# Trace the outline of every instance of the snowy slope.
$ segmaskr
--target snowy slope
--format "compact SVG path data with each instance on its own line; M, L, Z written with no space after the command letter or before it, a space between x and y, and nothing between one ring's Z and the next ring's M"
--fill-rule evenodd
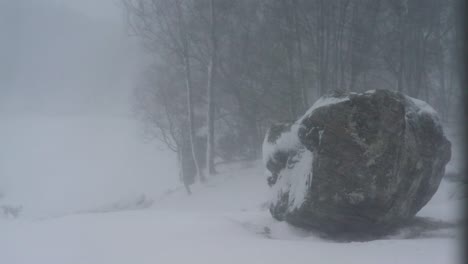
M1 128L0 133L0 191L4 196L0 201L0 208L4 203L23 207L22 216L39 217L54 215L60 215L71 212L84 210L112 203L116 201L133 199L143 194L149 196L158 194L178 184L175 154L171 152L158 150L155 145L144 142L137 121L125 117L93 116L72 116L18 115L14 116L0 115Z
M188 197L181 187L155 200L152 206L143 210L68 215L63 217L38 220L22 218L15 220L0 220L0 253L3 263L33 264L42 263L52 264L95 263L228 263L383 263L461 263L459 256L459 232L445 232L408 239L397 235L392 238L366 242L340 243L323 240L315 235L272 220L265 205L269 192L260 162L249 164L233 164L219 168L221 173L203 185L194 186L192 196ZM457 210L440 210L446 208L455 208L457 203L448 196L453 188L453 183L444 180L439 191L431 202L421 212L420 216L429 216L444 220L455 221L460 218Z

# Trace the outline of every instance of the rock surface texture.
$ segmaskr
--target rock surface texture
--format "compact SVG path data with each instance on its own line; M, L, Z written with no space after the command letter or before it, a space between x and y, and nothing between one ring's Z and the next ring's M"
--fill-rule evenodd
M386 234L394 228L412 219L421 208L429 201L436 191L444 174L445 166L451 157L451 144L445 137L436 112L425 102L388 90L374 90L363 93L353 93L342 95L331 95L322 97L308 110L306 114L294 123L273 125L266 135L263 146L264 162L269 174L268 183L272 188L273 195L270 207L270 211L274 218L286 221L295 226L317 230L331 237L347 236L353 238L373 237Z

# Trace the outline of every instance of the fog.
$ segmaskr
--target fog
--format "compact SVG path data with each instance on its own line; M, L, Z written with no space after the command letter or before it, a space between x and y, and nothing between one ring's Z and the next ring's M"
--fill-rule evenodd
M463 97L466 93L461 51L465 46L460 0L419 0L258 0L0 0L0 262L20 264L43 263L51 264L208 263L461 263L459 255L467 187L463 145Z
M176 185L177 175L175 160L171 152L162 150L155 142L145 140L141 123L135 119L132 108L132 92L146 63L144 54L137 39L129 35L122 12L117 1L109 0L92 1L54 0L0 1L0 59L0 115L1 121L0 140L0 190L6 203L23 206L23 214L32 216L59 215L92 208L135 197L144 194L150 197L156 197L163 191Z

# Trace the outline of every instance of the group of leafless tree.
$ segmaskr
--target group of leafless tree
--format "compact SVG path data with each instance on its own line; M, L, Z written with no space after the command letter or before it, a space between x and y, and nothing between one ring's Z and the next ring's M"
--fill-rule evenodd
M136 90L136 108L152 130L152 134L177 153L181 167L181 178L187 187L198 177L202 182L205 178L204 173L215 174L215 161L258 158L264 132L271 122L296 119L319 97L334 90L359 92L374 89L387 89L396 90L431 103L446 121L458 111L462 93L460 77L462 34L460 17L457 13L461 1L454 0L218 0L123 0L131 30L142 38L153 62L142 84Z

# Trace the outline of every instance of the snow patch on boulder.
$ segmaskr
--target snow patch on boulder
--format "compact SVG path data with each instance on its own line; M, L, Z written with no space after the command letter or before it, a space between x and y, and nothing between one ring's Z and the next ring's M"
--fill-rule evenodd
M289 210L294 210L299 208L304 202L306 198L307 192L312 182L312 176L313 153L303 147L296 155L288 160L288 164L285 169L281 170L278 177L278 182L274 185L273 190L274 200L279 199L283 195L288 195L288 206Z
M409 96L405 96L406 99L414 105L410 110L415 112L420 115L422 114L426 114L430 116L435 122L437 126L442 127L439 116L436 110L427 103L423 101Z
M342 98L324 96L320 98L309 108L309 110L295 123L301 124L303 120L309 117L313 112L314 111L319 108L322 107L339 103L351 100L348 98L350 97L340 97Z

